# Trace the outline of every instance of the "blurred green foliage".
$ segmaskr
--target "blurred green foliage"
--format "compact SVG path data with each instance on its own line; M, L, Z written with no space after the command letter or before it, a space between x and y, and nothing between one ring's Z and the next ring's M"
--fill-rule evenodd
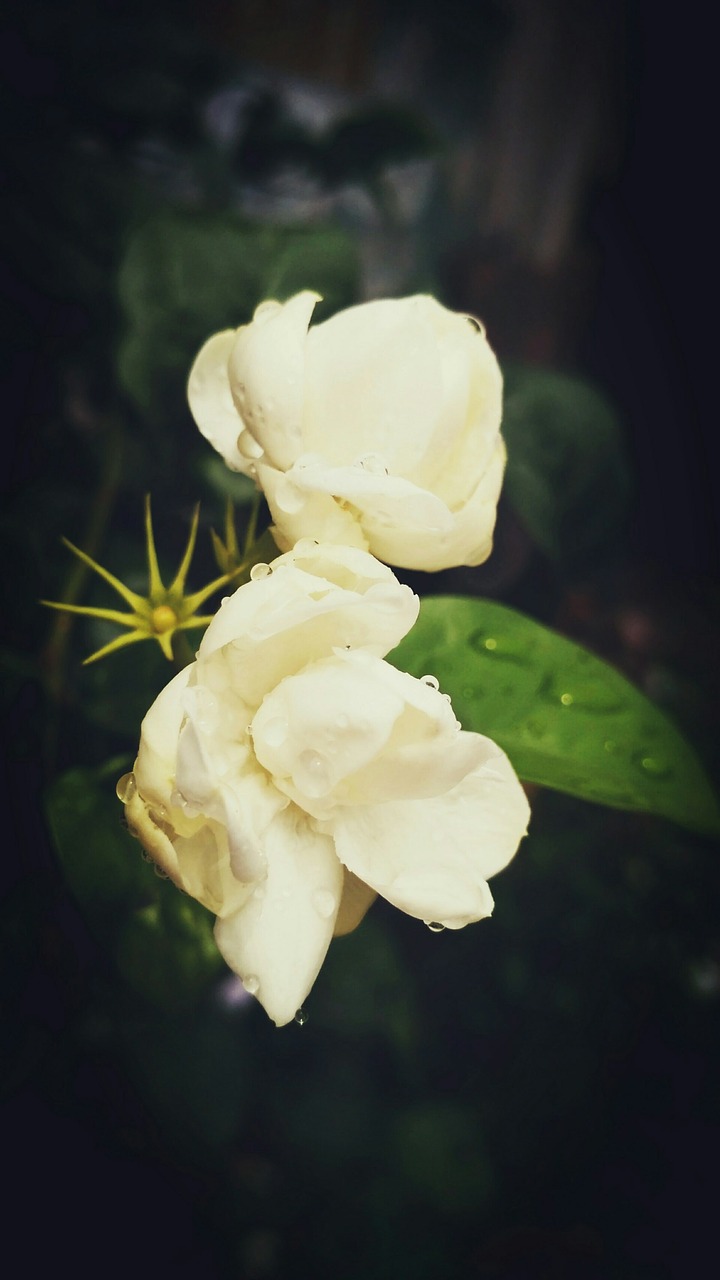
M509 453L505 481L507 496L534 540L550 558L571 572L582 572L624 535L631 497L630 464L617 411L600 391L578 377L539 367L510 365L505 370L503 432Z
M183 410L188 373L197 350L212 333L249 322L258 303L270 297L283 301L305 288L317 291L322 299L315 312L318 320L357 300L361 284L357 244L341 227L280 227L247 224L233 215L174 211L140 226L130 239L120 266L118 286L125 327L118 353L118 380L142 412L151 417L171 419Z

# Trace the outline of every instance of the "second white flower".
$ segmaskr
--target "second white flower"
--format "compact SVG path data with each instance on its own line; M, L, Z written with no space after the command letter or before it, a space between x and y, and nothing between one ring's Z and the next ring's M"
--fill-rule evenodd
M482 563L490 553L506 453L501 435L502 379L498 363L478 323L425 295L368 302L346 310L309 329L317 295L306 290L284 304L268 301L258 307L250 324L213 335L200 351L189 378L188 400L198 427L231 467L254 477L267 498L279 547L287 551L301 536L362 547L390 565L427 571Z

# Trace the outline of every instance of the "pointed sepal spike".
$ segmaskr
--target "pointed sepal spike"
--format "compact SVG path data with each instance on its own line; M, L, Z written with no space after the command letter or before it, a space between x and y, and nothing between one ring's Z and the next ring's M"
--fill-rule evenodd
M194 553L196 542L199 519L200 506L198 502L194 509L186 548L176 575L168 591L168 596L183 595L185 583L190 564Z
M149 577L149 597L151 601L158 599L166 593L160 575L153 531L150 494L145 496L145 524L146 548Z
M108 583L134 610L138 611L146 609L147 605L146 601L88 555L67 539L63 537L62 542L73 554Z
M228 498L226 503L224 523L224 543L215 530L211 530L214 555L219 568L229 577L236 575L246 567L246 555L241 552L237 537L232 499ZM245 552L247 551L248 541L246 535L245 544ZM250 523L254 527L253 516Z
M119 635L83 660L83 666L88 666L114 652L131 644L139 642L151 638L146 631L137 629L131 632L127 632Z

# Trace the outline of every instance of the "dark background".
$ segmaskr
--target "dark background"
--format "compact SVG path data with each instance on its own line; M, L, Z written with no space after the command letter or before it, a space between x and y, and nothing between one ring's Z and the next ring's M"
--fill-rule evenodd
M20 1250L25 1271L49 1263L78 1273L219 1277L448 1276L645 1278L705 1275L713 1249L717 1187L719 950L715 848L660 821L607 811L548 793L536 796L532 839L501 883L491 932L436 939L380 907L328 967L327 986L313 995L308 1026L276 1032L256 1009L228 1012L217 992L192 1010L155 1013L118 986L111 960L63 883L42 814L42 789L62 769L134 747L131 739L83 725L72 668L60 690L48 665L48 618L36 605L68 572L59 536L82 541L86 496L98 485L97 424L118 412L138 457L138 480L119 492L114 529L131 528L145 484L166 498L161 537L194 497L195 475L163 457L163 433L111 389L121 326L115 284L128 175L147 136L170 138L170 150L149 180L148 208L189 199L177 175L197 140L196 106L215 88L259 66L274 84L298 83L349 104L394 100L450 141L446 203L419 236L400 226L386 240L449 305L481 314L500 358L589 377L618 408L631 464L634 497L619 545L577 569L551 563L530 538L519 513L502 508L496 552L486 568L450 583L513 603L603 653L676 716L716 772L718 554L713 279L716 211L711 207L713 42L702 8L613 3L430 5L80 4L12 6L3 39L6 436L4 703L6 707L4 884L4 1156L11 1192L5 1248ZM257 187L288 144L260 122L236 157L240 184ZM375 223L357 219L358 234L373 251Z

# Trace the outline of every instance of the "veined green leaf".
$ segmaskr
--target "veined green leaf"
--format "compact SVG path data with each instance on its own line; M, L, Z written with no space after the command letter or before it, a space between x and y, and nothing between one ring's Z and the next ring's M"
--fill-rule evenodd
M424 599L416 626L388 658L396 666L418 677L432 673L451 697L454 709L463 727L493 738L507 753L521 779L616 808L644 811L669 819L689 829L709 834L720 834L720 807L698 756L668 716L615 669L580 646L517 611L491 601L449 596Z

